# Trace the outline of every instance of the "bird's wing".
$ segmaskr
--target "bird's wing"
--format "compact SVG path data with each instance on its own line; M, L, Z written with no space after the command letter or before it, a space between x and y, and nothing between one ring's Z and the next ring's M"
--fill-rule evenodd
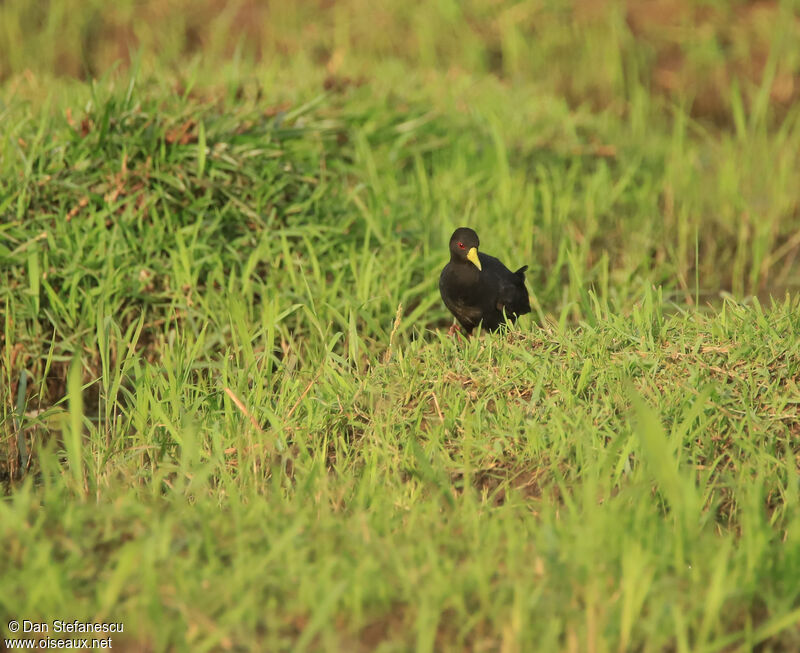
M481 255L481 261L487 271L495 279L496 287L495 305L497 310L508 314L520 315L530 312L530 307L527 290L524 279L524 273L528 266L524 266L515 272L510 271L500 260L488 255Z
M530 307L527 290L523 282L513 276L511 279L504 280L499 289L497 300L497 309L502 312L504 310L509 314L519 315L530 312Z

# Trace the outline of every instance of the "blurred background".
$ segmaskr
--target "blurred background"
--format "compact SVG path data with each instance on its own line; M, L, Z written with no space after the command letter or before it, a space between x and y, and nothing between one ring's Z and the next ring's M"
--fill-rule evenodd
M391 1L353 0L294 0L286 3L249 0L121 0L112 4L99 0L5 0L0 6L0 82L26 72L86 79L103 75L114 66L124 70L138 52L144 69L167 66L176 72L198 56L210 67L234 60L264 66L280 66L299 60L333 73L345 70L355 74L371 71L376 60L394 60L407 67L493 75L510 83L524 81L560 94L572 104L621 110L641 84L651 93L690 106L692 115L722 126L733 124L731 86L737 86L748 108L755 102L769 102L780 118L800 96L800 26L796 3L776 0L742 1L647 0L620 2L597 0L592 2L480 0Z

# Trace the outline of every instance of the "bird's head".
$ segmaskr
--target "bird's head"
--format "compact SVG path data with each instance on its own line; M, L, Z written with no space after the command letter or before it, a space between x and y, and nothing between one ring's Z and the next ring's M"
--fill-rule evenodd
M476 266L479 271L482 269L478 254L479 240L477 233L469 227L461 227L456 229L451 237L449 245L452 261L469 262Z

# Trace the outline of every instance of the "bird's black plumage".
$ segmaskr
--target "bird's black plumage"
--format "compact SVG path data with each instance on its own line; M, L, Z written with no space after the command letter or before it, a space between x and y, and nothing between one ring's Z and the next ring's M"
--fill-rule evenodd
M483 329L494 331L508 319L513 322L519 316L531 311L524 275L527 265L513 272L495 257L478 252L479 240L475 231L462 226L454 232L449 242L450 260L441 273L439 283L440 292L444 302L468 334L482 321Z

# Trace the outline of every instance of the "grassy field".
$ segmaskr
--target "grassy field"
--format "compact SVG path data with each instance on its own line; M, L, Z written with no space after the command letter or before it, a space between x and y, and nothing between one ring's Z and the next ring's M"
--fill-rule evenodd
M226 3L98 2L0 3L0 502L0 631L10 638L9 620L122 622L112 648L127 651L800 651L800 20L792 3L654 2L647 13L637 3L455 2ZM533 312L509 332L455 340L436 285L453 228L474 226L484 249L515 268L528 263Z

